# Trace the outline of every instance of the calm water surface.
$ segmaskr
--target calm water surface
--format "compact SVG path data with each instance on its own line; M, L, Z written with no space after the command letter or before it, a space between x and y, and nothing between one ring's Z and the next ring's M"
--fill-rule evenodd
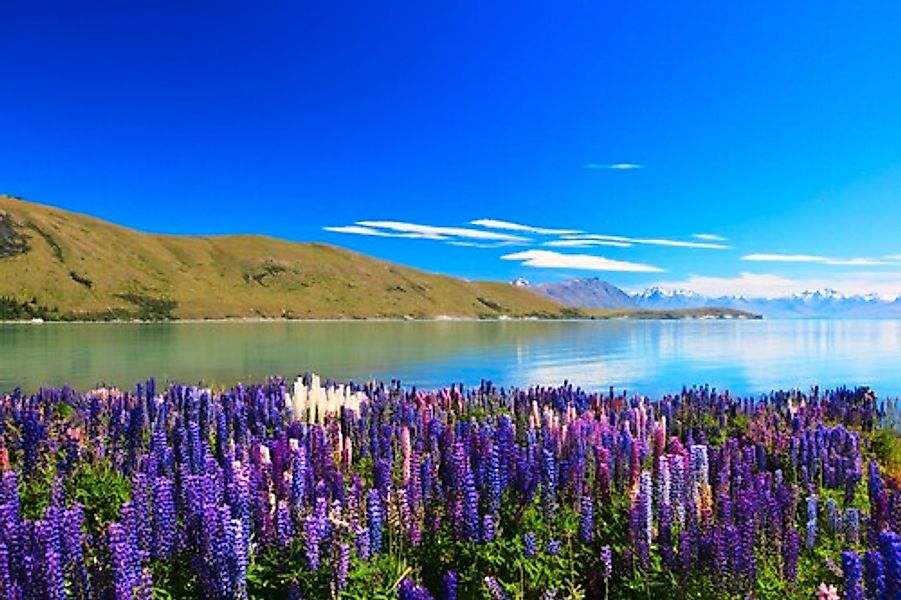
M476 385L483 377L501 385L560 384L564 379L591 390L616 387L654 395L689 385L707 383L739 393L755 393L777 388L868 384L882 395L901 396L901 321L820 321L816 320L712 321L615 321L583 322L311 322L120 324L0 324L0 391L63 384L84 388L101 382L129 387L146 377L218 384L257 381L272 373L290 376L309 370L339 380L400 379L409 384L434 388L456 382Z

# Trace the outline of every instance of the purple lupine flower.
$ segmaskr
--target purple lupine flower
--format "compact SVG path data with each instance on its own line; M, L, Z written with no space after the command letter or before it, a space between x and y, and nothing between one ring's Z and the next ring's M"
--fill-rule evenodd
M586 495L582 497L580 508L579 537L582 542L587 544L591 543L593 536L594 523L593 516L593 502L591 496Z
M346 585L349 567L350 555L350 546L346 543L340 543L338 546L338 557L335 569L335 586L338 591L343 590Z
M494 576L489 576L484 579L487 588L493 600L508 600L507 596L498 580Z
M372 554L376 554L382 550L382 530L384 519L384 513L379 492L377 488L373 488L369 490L367 498L367 510L370 539L369 549Z
M60 553L59 533L48 520L38 520L34 525L36 537L40 553L39 559L43 578L42 587L44 593L49 600L63 600L67 599L63 570L63 560Z
M901 536L892 531L886 530L879 535L879 547L882 557L885 573L885 583L886 597L893 599L901 597Z
M443 587L444 593L443 600L456 600L458 587L459 577L457 571L449 570L443 575Z
M546 546L546 552L551 556L558 556L560 552L561 548L561 541L554 539L549 539Z
M308 567L314 571L318 570L320 563L320 544L322 536L320 521L315 515L309 515L304 520L304 543L305 555Z
M479 498L475 483L473 474L471 469L466 468L464 472L463 481L463 535L465 540L472 541L477 541L479 538L479 515L478 508Z
M844 600L864 600L863 576L863 572L861 561L859 555L855 552L847 550L842 553L842 570L844 577L844 581L843 596Z
M483 516L482 531L482 542L490 542L494 540L495 536L495 529L494 520L491 514L486 514Z
M133 563L133 549L129 541L130 536L120 524L112 523L107 530L109 549L112 566L114 592L116 600L132 600L135 588L138 583L135 578Z
M228 524L228 536L231 540L233 547L231 564L229 566L230 578L234 592L234 597L238 600L243 600L247 596L246 587L246 576L249 559L249 544L244 535L244 528L241 519L229 519Z
M807 515L806 528L805 547L811 549L816 545L817 531L817 497L812 495L807 498L806 504L807 506Z
M434 600L433 597L426 588L415 584L412 580L406 578L401 581L398 590L398 600Z
M363 560L369 560L371 554L370 551L370 532L368 527L358 526L355 530L355 542L357 554L358 557Z
M613 572L612 555L612 551L610 545L603 545L600 549L601 577L606 580L610 578Z
M880 600L886 597L886 585L884 565L882 556L877 550L870 550L866 552L864 559L864 568L866 596L868 600Z
M278 544L284 547L290 544L295 534L293 519L288 504L287 500L280 500L277 505L275 518L276 522L276 531Z
M536 537L534 532L528 532L523 535L524 555L527 558L534 558L537 554L537 548Z
M797 580L797 570L799 553L800 537L797 531L792 527L786 532L786 541L784 549L783 564L783 575L788 582L793 583Z
M860 536L860 514L858 508L846 508L844 517L846 540L849 545L855 545L859 542Z
M172 483L167 477L161 476L154 479L153 486L153 514L151 556L158 560L166 560L170 555L175 544L176 527L175 498Z

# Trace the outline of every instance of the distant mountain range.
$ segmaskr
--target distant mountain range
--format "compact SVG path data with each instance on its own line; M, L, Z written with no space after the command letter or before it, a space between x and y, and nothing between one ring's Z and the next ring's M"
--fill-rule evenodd
M726 308L759 314L771 318L827 318L831 317L852 318L901 318L901 297L894 300L885 300L874 294L862 295L845 295L831 289L813 290L785 297L769 298L750 298L742 296L705 296L689 290L667 289L652 287L638 293L630 294L611 284L598 278L581 278L532 286L522 279L513 283L522 287L528 287L563 304L576 308L592 309L665 310L679 310L706 307Z

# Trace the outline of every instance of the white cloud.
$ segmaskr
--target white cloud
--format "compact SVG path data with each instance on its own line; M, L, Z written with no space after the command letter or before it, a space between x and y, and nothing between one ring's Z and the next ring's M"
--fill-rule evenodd
M576 248L587 248L599 246L616 247L631 247L633 244L626 242L607 240L585 239L564 239L560 240L553 240L542 243L545 246L553 247Z
M603 163L585 163L582 168L596 170L636 170L643 169L645 165L634 163L628 163L622 162L620 163L611 163L607 164Z
M901 256L888 256L881 258L862 257L848 258L836 258L818 255L753 253L743 256L741 260L757 262L779 262L814 263L835 266L901 266Z
M721 242L727 241L727 238L717 234L707 233L694 233L693 237L704 241Z
M448 239L442 236L412 233L397 233L382 231L369 227L353 225L347 226L329 226L323 227L324 230L333 232L368 236L416 239L422 239L441 240Z
M634 243L652 245L689 248L706 249L715 249L719 250L731 248L729 246L721 243L701 242L684 241L656 238L649 238L647 239L636 239L632 240Z
M578 235L565 235L564 238L570 240L598 240L618 242L626 244L635 244L704 249L715 249L719 250L731 248L730 246L720 243L706 242L686 241L663 238L637 238L613 235L601 234L582 234Z
M432 236L436 239L457 238L463 238L524 243L532 240L516 235L465 228L433 226L395 221L358 221L356 225L377 229L385 229L398 232Z
M743 261L766 262L803 262L822 263L829 260L827 257L815 255L795 254L780 254L758 253L753 253L741 257Z
M491 242L487 243L463 241L454 240L446 242L449 243L447 244L461 247L482 248L493 248L506 247L520 244L513 242Z
M588 270L593 271L641 272L663 272L660 268L645 264L614 260L599 256L582 254L567 254L544 250L528 250L521 252L505 255L502 259L520 261L525 266L539 268Z
M662 281L651 284L666 289L682 289L713 297L728 295L745 296L751 298L775 298L788 296L808 290L831 288L848 295L875 293L890 300L901 294L901 272L885 273L860 273L844 276L840 279L820 278L795 279L775 274L764 274L743 272L738 277L720 277L693 275L684 280L676 281Z
M497 229L544 235L557 235L576 234L581 232L578 230L556 229L531 226L501 220L487 219L470 220L470 225L475 225L491 229Z

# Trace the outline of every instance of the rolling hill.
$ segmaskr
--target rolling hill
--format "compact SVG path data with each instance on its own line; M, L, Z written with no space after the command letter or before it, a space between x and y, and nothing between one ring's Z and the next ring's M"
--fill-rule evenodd
M140 232L85 215L0 195L0 319L76 319L303 318L427 318L440 316L489 318L538 316L547 318L576 316L580 313L529 290L498 282L472 282L404 267L326 244L293 242L257 235L203 236L158 235Z

